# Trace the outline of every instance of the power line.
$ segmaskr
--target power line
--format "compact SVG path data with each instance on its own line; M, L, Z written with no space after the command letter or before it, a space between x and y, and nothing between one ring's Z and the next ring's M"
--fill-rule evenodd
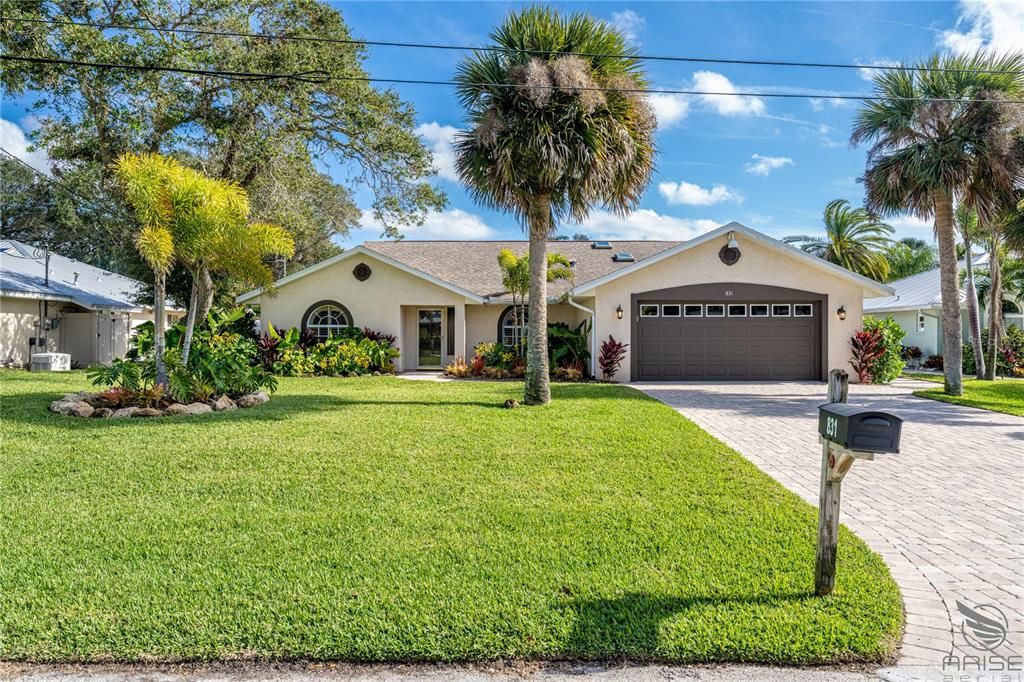
M2 17L1 20L43 24L83 26L106 29L180 33L184 34L337 44L347 45L458 51L476 51L512 54L550 55L551 51L508 48L493 46L476 47L464 45L335 38L317 36L302 36L234 31L219 31L202 28L169 28L96 22L10 17ZM1013 75L1016 71L983 69L957 69L938 67L910 66L899 64L859 64L771 60L732 59L684 56L577 52L565 51L557 54L593 58L627 58L648 61L695 63L726 65L746 65L805 68L848 69L864 69L882 71L910 70L926 72Z
M315 84L322 84L332 80L375 83L428 85L439 86L461 86L466 84L452 80L410 79L331 75L317 70L298 74L266 74L212 70L188 69L168 66L107 63L0 54L0 61L7 60L70 66L74 67L173 72L231 78L242 76L244 81L281 80L292 79ZM784 99L824 99L870 101L905 101L939 103L986 102L996 104L1024 104L1024 100L912 97L883 96L864 94L822 94L766 92L690 90L684 89L618 88L596 86L588 87L573 87L574 91L593 91L607 93L646 94L665 94L691 96L775 98ZM482 86L503 89L536 89L557 90L561 88L556 85L537 85L517 83L489 83ZM316 74L315 79L305 77L306 74Z
M316 84L326 83L331 77L326 72L314 70L297 73L269 73L198 69L160 65L152 65L94 62L78 60L69 60L43 57L2 54L0 60L81 67L127 70L150 72L167 72L218 77L248 82L258 82L282 80Z

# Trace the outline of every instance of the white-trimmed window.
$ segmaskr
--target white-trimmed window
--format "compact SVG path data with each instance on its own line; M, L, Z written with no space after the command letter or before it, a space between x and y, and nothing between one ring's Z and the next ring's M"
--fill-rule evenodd
M725 317L725 304L707 304L705 307L705 313L706 317Z
M793 304L793 317L813 317L813 304Z
M728 304L728 317L746 317L747 313L747 304Z
M327 302L318 305L307 313L304 327L314 332L318 341L324 341L334 336L338 336L343 330L352 326L352 321L346 309L338 303Z
M751 304L749 307L749 317L769 317L769 304Z
M772 304L771 308L773 317L791 317L791 304Z
M918 310L917 317L917 334L923 334L926 329L926 319L924 313Z
M681 304L663 304L661 307L661 313L662 317L681 317Z
M703 306L700 304L688 304L683 306L684 316L687 317L703 317Z
M659 306L656 304L640 304L640 317L648 318L657 317L659 316Z
M504 311L499 321L499 335L500 343L505 347L509 349L519 347L526 339L528 334L527 330L529 317L527 308L519 308L518 315L521 319L517 320L517 310L515 306L511 306Z

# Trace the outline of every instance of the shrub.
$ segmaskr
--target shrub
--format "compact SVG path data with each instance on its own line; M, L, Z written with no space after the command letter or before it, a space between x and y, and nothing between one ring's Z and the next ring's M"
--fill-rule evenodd
M471 371L474 376L478 376L482 375L486 366L486 362L484 357L478 354L472 359L471 366Z
M556 367L551 372L551 377L555 380L559 381L576 382L580 381L584 378L584 374L580 369L573 367Z
M877 329L856 332L851 340L852 356L850 363L856 372L861 383L869 383L872 379L872 369L884 352L882 345L882 332Z
M476 356L484 358L485 366L504 369L509 369L515 365L519 357L515 352L506 348L501 344L493 342L484 342L477 345L474 349Z
M362 330L362 337L373 341L384 342L390 346L395 346L397 341L397 337L393 335L380 332L371 329L365 326Z
M938 355L930 355L923 364L924 369L931 369L941 371L944 369L944 357L940 354Z
M109 366L99 365L87 369L87 375L93 386L114 387L133 392L140 390L143 386L143 369L142 364L131 360L116 358Z
M470 372L470 368L467 364L463 356L457 355L455 360L444 368L444 375L460 378L469 376Z
M905 335L904 329L891 317L879 319L867 315L863 321L863 330L867 332L878 331L878 355L868 369L869 380L873 383L889 383L899 377L904 366L901 342Z
M588 347L588 340L590 329L590 320L585 320L572 330L567 324L559 322L548 325L549 355L552 367L585 367L590 355Z
M624 344L616 340L610 335L607 340L601 343L598 361L603 377L606 381L611 379L617 372L624 358L628 344Z
M901 353L902 360L909 366L917 366L923 356L922 350L917 346L903 346Z

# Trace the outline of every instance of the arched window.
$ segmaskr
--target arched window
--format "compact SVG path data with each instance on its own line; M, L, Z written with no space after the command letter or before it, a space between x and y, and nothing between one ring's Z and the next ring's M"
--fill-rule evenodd
M524 307L517 308L513 306L509 306L504 310L499 318L498 327L498 340L505 348L514 348L525 343L527 338L528 310Z
M323 341L333 336L337 336L345 329L353 325L352 316L346 308L338 302L328 300L316 303L307 310L303 318L303 329L313 330L318 341Z

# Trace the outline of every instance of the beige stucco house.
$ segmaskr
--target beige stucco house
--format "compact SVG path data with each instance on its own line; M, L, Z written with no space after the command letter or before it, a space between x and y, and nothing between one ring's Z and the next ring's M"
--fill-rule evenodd
M54 352L70 354L72 366L84 367L94 364L107 364L126 353L132 328L154 317L152 309L135 303L143 283L15 240L0 240L0 366L24 366L29 364L32 354ZM169 307L166 314L169 324L183 316L183 311Z
M864 298L892 295L888 287L824 261L738 223L730 223L690 241L551 241L548 249L570 258L575 276L573 282L556 282L549 288L548 319L574 325L586 319L593 320L591 343L594 356L599 342L611 336L630 345L617 381L661 380L822 380L830 368L849 368L849 339L860 326ZM399 370L437 369L458 356L472 357L474 345L487 340L513 345L524 333L511 311L512 298L503 288L496 256L503 247L525 254L528 243L521 241L370 241L278 281L275 296L255 290L238 297L240 303L260 306L261 321L283 327L309 328L324 336L341 326L367 327L397 336L400 352Z

